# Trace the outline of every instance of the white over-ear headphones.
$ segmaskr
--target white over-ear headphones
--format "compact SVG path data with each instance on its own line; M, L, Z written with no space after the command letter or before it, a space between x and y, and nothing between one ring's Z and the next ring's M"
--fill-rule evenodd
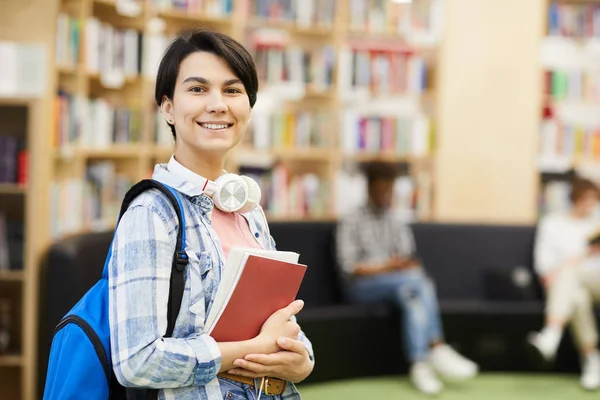
M213 200L215 207L224 212L236 212L245 213L253 210L260 203L261 197L261 191L259 185L250 177L229 173L220 176L215 182L207 179L203 189Z

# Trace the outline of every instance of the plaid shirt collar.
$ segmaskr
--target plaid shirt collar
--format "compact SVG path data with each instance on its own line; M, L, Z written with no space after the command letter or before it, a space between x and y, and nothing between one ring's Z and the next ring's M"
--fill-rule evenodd
M169 164L156 164L153 175L153 179L170 186L179 192L189 197L191 202L201 207L202 210L209 213L213 210L214 204L211 198L205 194L201 186L197 185L197 180L185 179L190 175L189 177L195 176L200 179L204 179L198 175L178 163L178 169L187 170L186 176L182 176L182 174L177 174L169 170L168 166L171 164L171 160Z

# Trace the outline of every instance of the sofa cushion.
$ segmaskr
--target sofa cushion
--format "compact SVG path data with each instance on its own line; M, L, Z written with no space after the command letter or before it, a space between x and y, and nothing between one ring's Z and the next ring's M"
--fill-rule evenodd
M440 299L467 299L480 300L489 298L486 288L486 275L491 271L511 271L518 266L532 271L533 261L533 248L535 236L535 226L483 225L428 223L415 223L413 227L417 251L423 262L426 269L435 282ZM537 286L532 296L540 300L541 292Z

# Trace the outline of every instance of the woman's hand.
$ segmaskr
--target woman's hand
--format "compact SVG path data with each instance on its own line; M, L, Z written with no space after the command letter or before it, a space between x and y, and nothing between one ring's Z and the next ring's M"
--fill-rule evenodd
M299 383L311 374L313 368L313 364L310 359L308 352L303 342L296 340L282 337L277 340L277 344L283 350L269 354L251 354L242 359L235 360L233 364L237 367L228 371L231 374L253 378L268 377L277 378L295 383Z
M256 338L263 350L259 353L266 354L274 353L280 350L277 344L277 340L282 337L293 339L297 339L300 332L300 328L298 324L290 319L303 309L304 303L300 300L296 300L286 307L279 310L272 314L264 323L259 334Z

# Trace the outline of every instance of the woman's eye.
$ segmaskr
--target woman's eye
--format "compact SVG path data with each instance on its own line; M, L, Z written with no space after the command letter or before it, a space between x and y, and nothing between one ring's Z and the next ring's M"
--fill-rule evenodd
M240 93L242 92L238 89L234 88L229 88L224 91L227 93Z
M205 91L204 90L204 88L200 87L194 87L190 88L190 91L193 92L197 92L197 93Z

